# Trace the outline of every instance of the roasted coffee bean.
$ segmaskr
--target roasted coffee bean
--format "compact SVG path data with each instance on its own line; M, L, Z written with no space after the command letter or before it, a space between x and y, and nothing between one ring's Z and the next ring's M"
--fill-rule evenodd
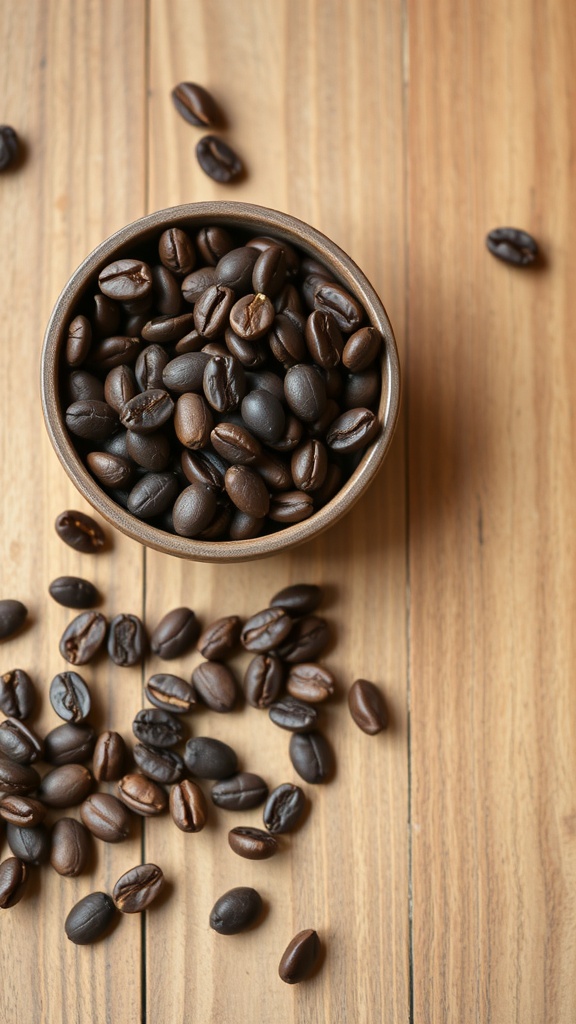
M314 307L322 312L328 312L332 314L340 330L349 333L357 330L361 325L364 318L364 310L355 298L340 285L334 282L319 281L314 290Z
M117 797L107 793L93 793L80 805L80 816L84 825L97 838L109 843L118 843L127 839L130 831L130 817L127 808Z
M0 817L4 820L21 828L34 827L42 822L46 815L46 809L43 803L37 799L15 795L6 795L0 801Z
M281 661L274 653L263 653L255 656L249 664L244 677L244 690L248 703L255 707L262 708L267 708L277 700L282 687L284 673Z
M279 248L283 251L287 273L289 277L293 277L298 274L300 267L300 258L296 249L287 242L267 235L263 235L254 237L248 240L246 245L254 248L260 253L272 248L274 249Z
M211 795L212 801L219 807L231 810L248 810L261 804L266 798L268 794L268 786L260 776L249 772L240 772L215 784L212 788Z
M318 784L324 782L331 776L334 766L334 759L332 749L323 735L317 732L310 732L302 734L294 733L291 737L289 747L289 753L292 764L299 775L307 782L311 784Z
M316 931L312 929L305 929L297 934L288 945L280 961L278 971L280 978L288 984L294 984L302 982L312 973L318 962L320 954L320 942Z
M78 877L85 868L89 855L91 842L89 833L82 823L72 818L65 817L58 819L52 828L50 862L53 868L61 875L67 877Z
M148 265L139 260L131 259L121 259L107 266L100 274L98 279L100 288L103 294L112 299L124 302L139 299L148 296L152 288L152 273Z
M348 454L364 448L377 435L380 425L378 419L370 410L363 408L358 408L347 411L333 421L326 436L328 447L334 452L341 454Z
M0 125L0 171L5 170L8 166L16 161L19 150L19 143L17 134L11 126L5 125Z
M235 300L235 295L231 288L223 285L215 284L208 287L196 302L194 308L194 320L195 328L201 336L207 339L211 339L223 334L228 322L230 312Z
M108 654L115 664L122 667L129 667L140 663L144 658L147 648L147 639L144 625L138 616L131 614L122 614L113 618L110 623L107 644Z
M340 407L336 401L332 399L328 399L325 409L321 417L312 424L309 425L309 432L312 438L323 439L328 429L334 420L340 415L341 411Z
M295 449L301 441L304 430L302 422L297 417L292 414L286 415L285 428L282 437L276 442L272 444L269 441L269 446L275 450L282 453L291 451Z
M300 522L312 515L314 511L313 497L304 491L294 490L273 495L270 500L269 515L271 520L282 523L295 523Z
M362 328L350 336L347 341L342 353L342 361L345 367L353 374L367 369L379 355L382 340L379 332L374 327L368 326Z
M77 672L61 672L54 677L50 686L50 702L56 714L65 721L79 723L88 717L91 707L90 692L84 680Z
M109 927L116 913L114 903L110 896L103 892L94 892L80 900L69 913L65 922L65 931L67 938L75 944L88 945L98 940Z
M161 431L154 432L146 435L126 431L126 445L129 456L139 466L151 472L161 472L166 469L170 461L171 452L168 437Z
M103 339L92 346L90 354L90 366L99 371L108 371L118 366L133 363L136 359L140 350L140 338L129 335L118 335Z
M241 410L242 417L247 426L257 438L267 443L275 443L281 438L285 428L285 413L280 401L272 394L264 390L257 390L251 392L242 399Z
M97 652L104 641L107 626L105 616L93 611L88 611L82 613L72 620L64 632L60 641L59 649L63 658L72 664L79 665L87 663Z
M118 781L117 787L120 798L131 810L140 815L145 817L158 815L164 811L167 805L167 799L165 791L155 782L141 774L134 773L126 775Z
M288 695L279 699L270 705L269 712L270 719L281 728L294 732L307 732L316 726L318 718L318 713L315 707L308 703L302 702Z
M182 310L182 297L179 280L163 265L159 264L152 267L153 289L156 310L160 315L175 318L179 317Z
M274 300L274 306L277 313L282 314L289 310L303 314L303 304L299 293L294 284L287 282L276 296Z
M281 403L285 402L283 381L281 377L277 374L267 370L263 370L258 373L246 373L246 379L249 392L263 390L271 394Z
M270 607L281 607L292 616L296 617L309 615L317 609L322 599L322 592L319 586L312 584L294 584L279 591L271 598Z
M173 89L171 94L174 105L179 113L185 120L194 125L206 128L218 126L222 121L222 116L214 99L206 89L196 83L182 82Z
M326 647L330 638L329 628L325 620L315 616L308 616L296 622L288 639L278 652L282 659L290 663L296 663L313 661Z
M377 365L373 365L364 371L347 375L344 381L344 388L341 402L345 411L363 407L371 408L377 404L381 387L380 372Z
M195 265L196 258L193 245L188 235L181 228L174 227L163 231L159 241L159 256L162 264L175 274L179 276L188 275Z
M76 370L67 375L65 393L67 397L67 404L71 404L76 401L85 399L104 400L105 397L103 384L96 376L84 370Z
M104 393L106 402L118 413L120 413L125 403L133 398L138 392L138 386L134 372L128 365L120 365L111 369L107 374L104 387Z
M538 246L533 237L524 231L513 228L506 227L493 229L486 237L486 245L490 252L500 259L513 265L522 266L529 266L537 260L538 254Z
M335 681L333 674L325 668L317 664L304 662L295 665L290 668L286 684L286 688L289 694L295 698L306 702L315 703L323 701L334 693Z
M290 632L294 622L282 608L268 608L254 615L245 623L241 635L241 643L248 650L254 652L266 652L280 645Z
M207 814L207 806L203 792L197 784L190 780L185 780L173 786L170 793L169 802L170 811L173 821L181 831L192 833L202 830L206 824Z
M255 293L263 293L270 298L274 298L283 286L286 280L287 264L285 252L281 245L271 245L261 251L255 264L252 277L252 285Z
M9 857L0 864L0 909L8 909L18 904L25 893L28 876L26 864L17 857ZM2 169L1 162L1 150L0 153L0 170Z
M53 769L44 776L38 789L38 797L47 807L65 808L80 804L87 796L92 786L92 774L85 766L78 764L68 764Z
M96 335L101 338L112 336L118 331L121 320L121 309L117 303L99 292L93 296L93 301L94 305L91 320Z
M311 357L315 363L325 369L333 368L339 364L344 344L341 332L332 313L314 310L309 316L306 322L305 335L306 343Z
M6 639L12 636L20 630L24 623L27 615L27 608L23 603L17 600L9 599L4 599L0 601L0 640Z
M224 254L218 262L215 271L215 283L225 286L233 290L236 298L246 294L252 290L252 276L254 267L259 254L252 248L247 246L235 248Z
M122 875L115 884L112 895L116 908L124 913L135 913L144 911L161 892L164 882L164 876L162 871L156 864L140 864Z
M180 395L175 407L174 418L174 430L179 441L184 447L195 450L205 448L209 441L211 432L214 426L214 419L211 411L207 403L201 395L190 393Z
M195 668L192 674L192 682L199 699L212 710L222 713L230 712L234 707L238 696L236 682L234 676L228 667L216 661L206 661Z
M28 765L14 761L3 754L0 754L0 791L6 795L26 795L36 789L40 782L40 778L36 770Z
M145 690L146 697L154 705L159 708L181 714L189 712L192 707L196 702L194 689L191 684L176 675L166 674L155 674L149 678Z
M9 716L0 725L0 752L13 761L23 764L31 764L37 761L43 754L43 743L33 730L18 719Z
M50 832L43 823L33 827L24 828L8 823L6 829L6 837L12 853L22 861L28 864L38 865L45 862L49 859L51 843Z
M194 351L177 356L166 365L162 377L164 386L177 394L192 392L202 393L203 387L203 379L205 368L211 358L204 352Z
M132 724L134 734L138 740L148 746L163 748L171 748L181 741L183 737L183 726L177 717L165 710L155 708L153 709L144 709L138 712Z
M191 774L200 778L215 780L216 779L224 779L234 774L238 767L237 756L234 750L227 744L214 738L204 737L196 737L187 741L184 754L184 759L186 766Z
M79 315L72 320L68 328L68 334L66 342L65 356L67 364L71 367L78 367L84 362L90 349L92 337L92 331L90 323L85 316Z
M211 225L200 229L196 236L196 245L202 259L210 266L216 266L220 259L228 252L234 248L234 241L230 233L224 227Z
M285 833L293 830L298 824L305 810L306 802L304 794L300 787L294 784L284 783L271 792L263 811L263 818L265 826L271 834Z
M137 338L141 336L142 329L148 321L148 317L147 313L141 313L128 316L123 326L123 331L126 336Z
M240 511L257 518L267 515L270 505L270 499L265 483L257 471L245 465L230 466L225 475L225 483L226 491L233 503Z
M67 545L82 553L95 553L101 550L105 542L105 536L99 524L89 516L81 512L69 510L58 515L55 524L55 528L58 535Z
M216 494L211 487L198 483L192 483L178 495L173 508L173 522L175 532L181 536L192 537L196 536L208 527L216 514L217 504Z
M122 428L99 446L103 452L116 456L129 461L129 455L127 447L128 431Z
M265 364L268 354L268 350L265 340L256 341L254 342L247 339L240 338L229 326L225 331L224 337L226 346L229 352L247 369L256 369Z
M284 314L280 314L275 317L268 338L270 349L274 357L286 369L302 362L306 354L306 348L303 334L289 317Z
M263 337L271 328L275 318L275 312L272 302L264 293L249 293L238 300L232 307L230 311L230 325L232 329L240 338L255 341Z
M306 423L313 423L321 416L326 405L327 399L325 382L319 371L312 366L302 363L294 366L287 370L284 382L284 388L286 400L293 413Z
M242 626L240 618L234 615L217 619L204 630L198 639L197 648L206 659L218 661L226 658L232 653L239 643Z
M310 310L314 310L315 306L314 300L316 289L322 284L333 283L328 271L318 266L322 273L316 272L307 274L302 280L301 289L303 297L307 306Z
M228 834L228 840L230 848L241 857L252 860L261 860L268 859L278 851L278 841L270 834L260 829L251 827L234 827Z
M184 774L185 768L184 763L180 755L173 751L150 748L142 744L136 744L133 751L134 760L137 766L144 775L156 782L163 784L171 784L179 781Z
M327 503L334 497L341 487L343 474L340 466L329 462L326 476L324 482L318 490L313 493L315 508L320 508Z
M243 540L250 539L259 535L262 531L265 521L265 517L255 517L236 510L233 515L229 528L229 536L230 540Z
M104 452L89 452L86 459L88 466L92 473L106 488L122 488L130 485L133 479L135 468L132 462L120 456Z
M120 420L124 426L135 433L148 434L157 431L172 415L174 408L174 403L167 391L160 388L152 388L137 395L125 404L121 414Z
M170 472L159 473L149 472L135 484L130 492L127 504L128 510L134 515L140 518L152 518L162 514L173 504L179 489L178 481L175 475Z
M107 403L93 400L83 400L74 403L67 408L65 417L68 430L82 438L93 440L102 440L107 438L117 429L118 419L117 414Z
M384 699L379 689L371 682L364 679L358 679L351 686L348 695L348 703L351 716L361 730L370 735L374 735L385 729L388 724L388 716Z
M216 284L216 276L214 267L202 267L187 275L182 284L181 289L184 300L193 305L209 287Z
M138 356L135 367L135 379L141 392L152 390L163 390L163 372L169 360L168 352L158 344L149 344ZM129 397L125 401L131 401L137 396L137 392ZM119 412L124 411L122 406Z
M319 439L308 439L293 452L291 460L291 471L294 483L299 490L306 492L317 490L322 484L325 478L328 464L326 448Z
M220 934L227 935L239 933L254 924L261 913L263 905L261 897L255 889L248 887L236 887L223 894L215 903L210 914L210 927Z
M198 637L200 627L195 614L191 609L184 607L171 610L164 616L153 632L150 641L151 650L160 657L167 660L179 657L187 651L195 642Z
M94 749L92 766L94 777L97 781L108 782L117 780L122 775L126 756L126 748L123 738L118 732L107 730L98 736Z
M148 375L150 382L148 386L153 387L161 387L161 372L168 361L167 351L161 347L181 339L194 329L194 319L192 311L175 316L163 316L154 318L146 323L142 329L142 336L146 341L158 344L151 344L144 350L139 359L143 357L153 349L154 367L148 370ZM161 360L160 356L164 356L157 385L153 383L150 375L153 368L157 375ZM138 379L138 362L135 373Z
M253 463L262 455L262 448L259 441L244 427L238 424L223 421L212 430L210 437L211 443L221 457L229 462L241 465Z
M0 675L0 709L4 715L23 720L28 718L32 712L35 700L35 690L30 676L23 669L14 669Z
M196 153L198 161L203 171L216 182L227 184L237 179L242 175L243 169L242 162L236 153L221 139L212 135L208 135L200 139L196 147Z
M83 763L90 758L94 749L96 736L93 728L87 724L77 725L66 723L51 730L45 738L44 748L45 760L54 765L77 763Z
M271 491L280 491L292 489L294 485L289 465L279 456L266 453L259 457L255 466L267 487Z
M214 355L206 365L203 378L203 388L206 399L210 406L218 413L228 413L239 406L245 393L246 385L244 370L241 364L232 355Z

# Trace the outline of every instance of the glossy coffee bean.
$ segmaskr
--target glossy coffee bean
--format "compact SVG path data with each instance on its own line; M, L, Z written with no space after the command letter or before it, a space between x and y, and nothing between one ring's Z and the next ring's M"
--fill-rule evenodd
M177 394L192 392L202 392L204 372L211 357L202 351L192 351L177 356L168 362L163 372L162 378L164 387Z
M196 83L186 82L181 82L171 91L172 99L178 113L191 124L205 128L218 126L222 120L222 116L214 99L206 89Z
M135 467L132 462L124 457L104 452L89 452L86 458L87 464L93 475L106 487L119 489L130 486L133 481Z
M296 488L305 492L316 491L322 484L326 476L328 464L326 448L319 439L308 439L293 452L291 459L291 473Z
M172 506L178 492L178 480L172 472L149 472L139 480L129 493L127 504L128 510L134 515L140 518L149 519L160 515Z
M268 351L265 338L254 342L248 339L240 338L229 326L225 331L224 338L226 346L231 355L235 357L246 369L256 369L264 365L267 359Z
M106 402L101 402L94 400L80 400L67 407L65 415L66 425L69 431L80 438L92 440L102 440L107 438L118 428L118 415Z
M218 782L212 787L211 794L212 801L219 807L230 810L248 810L261 804L268 795L268 787L264 780L258 775L250 772L241 772Z
M239 617L233 615L217 619L204 629L198 640L197 648L206 659L216 661L223 660L230 656L238 645L242 628L242 623Z
M170 813L175 824L181 831L192 833L202 830L206 824L207 814L207 806L203 792L197 784L190 780L185 780L172 787L169 799Z
M147 435L137 434L127 430L126 435L126 446L129 457L139 466L151 472L161 472L169 466L171 452L168 437L163 431L157 431ZM139 500L143 500L143 494Z
M241 512L259 518L266 516L270 505L270 499L265 483L257 471L245 465L230 466L225 475L225 485L227 493L234 504Z
M388 716L383 695L379 689L370 681L363 679L358 679L351 686L348 695L348 703L351 716L360 729L367 734L374 735L385 729L388 724Z
M212 710L222 713L230 712L234 707L238 696L236 682L233 674L228 667L216 661L206 661L195 668L192 674L192 682L198 698Z
M270 601L270 607L281 607L294 618L309 615L317 609L322 599L322 592L319 586L312 584L295 584L286 587L276 593Z
M71 404L76 401L86 399L105 400L104 388L100 380L92 374L84 370L76 370L67 375L65 393L67 404Z
M127 808L117 797L107 793L94 793L83 802L80 807L80 816L85 827L97 838L110 843L118 843L127 839L130 831L130 817Z
M256 655L249 664L244 677L244 690L248 703L255 707L266 708L276 701L281 691L284 674L282 663L275 653L262 653Z
M27 719L32 713L35 700L35 689L30 676L23 669L14 669L4 673L0 677L0 709L4 715L22 720Z
M84 513L73 510L67 510L58 516L55 523L55 528L58 535L67 545L82 553L96 553L102 549L105 541L104 533L96 521Z
M105 638L107 626L105 616L93 611L88 611L80 614L67 626L60 641L59 649L63 658L74 665L82 665L91 660L100 648Z
M6 639L16 634L23 627L27 614L27 608L22 602L12 599L4 599L0 601L0 640Z
M344 380L344 386L341 401L342 407L347 411L359 408L368 408L372 410L377 406L381 388L381 379L378 365L372 365L367 369L358 373L347 375Z
M199 297L194 306L194 325L199 334L207 340L215 338L223 334L228 324L229 315L235 299L235 295L231 288L221 284L216 283L207 288L205 292Z
M79 315L72 320L68 328L68 333L66 341L65 356L67 364L71 367L78 367L84 362L89 352L92 338L92 331L90 323L85 316Z
M230 311L230 325L232 329L240 338L252 341L256 341L266 335L271 328L276 315L272 302L264 293L249 293L241 297L232 307Z
M142 773L148 778L163 785L178 782L184 774L185 768L184 763L180 755L171 750L148 747L143 744L136 744L133 750L134 761Z
M261 251L255 264L252 277L252 285L255 293L263 293L270 298L274 298L285 284L287 270L287 263L285 251L281 246L272 244Z
M150 677L145 688L146 698L156 707L179 714L187 713L196 702L195 692L192 685L180 677L170 674L159 673Z
M104 386L104 396L107 404L113 408L117 413L121 412L123 407L127 401L131 400L138 392L138 385L133 370L128 366L123 364L112 368L107 374Z
M210 914L210 927L220 934L229 935L238 933L253 925L261 913L263 905L261 897L255 889L248 887L236 887L223 894L215 903Z
M269 710L269 717L275 724L284 729L294 732L306 732L315 727L318 719L318 713L315 707L298 700L287 694L271 704Z
M144 364L142 368L148 379L145 386L150 387L162 387L162 372L168 361L168 354L162 346L176 342L194 329L194 318L192 312L185 312L175 316L165 315L151 319L142 327L142 337L150 343L140 356ZM145 365L146 353L153 354L152 364L148 369ZM152 383L152 376L158 379L157 385ZM136 375L138 379L138 362L136 368ZM158 378L158 369L161 373Z
M118 732L107 730L98 736L94 747L92 768L94 776L97 781L106 782L115 781L122 775L126 758L126 746L122 737Z
M51 842L49 829L44 824L40 824L34 827L24 828L8 823L6 829L6 837L12 853L22 861L28 864L38 865L44 863L49 859Z
M368 409L358 408L359 409L348 410L332 422L326 436L326 442L331 451L340 454L349 454L362 449L377 435L380 425L377 416Z
M241 408L242 418L253 435L267 443L275 443L281 438L285 427L285 414L281 403L275 396L264 390L257 390L249 393L242 401Z
M302 363L306 356L306 348L303 333L295 322L286 313L276 315L268 335L268 342L273 356L286 370L298 364Z
M80 900L69 913L65 922L65 932L68 939L77 945L87 945L97 941L108 928L117 912L111 897L103 892L94 892Z
M93 781L91 772L84 765L76 764L69 764L54 768L44 776L38 789L38 798L47 806L53 808L67 808L81 803L87 796L92 786Z
M56 766L64 764L83 763L91 757L94 747L96 738L94 729L87 724L79 725L66 723L51 730L45 738L44 751L46 761Z
M122 614L113 618L110 623L107 642L108 655L117 666L128 667L141 663L147 651L147 635L143 624L138 616L131 614Z
M43 742L37 734L21 720L9 716L0 725L0 753L21 764L32 764L41 758L43 751Z
M291 666L286 683L287 692L295 699L311 703L318 703L325 700L335 692L335 680L333 674L327 669L315 663L304 662Z
M229 536L230 540L241 540L250 539L259 535L262 531L265 521L264 517L255 517L236 510L233 515L229 528Z
M135 367L135 378L137 385L135 395L128 396L119 411L121 414L128 401L132 401L138 396L138 391L145 392L151 390L165 390L163 386L163 372L169 360L167 352L158 344L149 344L138 356ZM162 317L162 323L166 322ZM172 318L168 318L171 323Z
M332 313L314 310L309 316L306 322L305 333L306 344L311 357L316 364L325 369L331 369L339 364L344 343L341 332Z
M144 817L155 816L163 812L167 805L167 799L165 791L155 782L149 778L139 773L131 773L122 777L117 784L118 795L126 806L136 813Z
M179 657L187 651L197 640L200 628L195 613L187 607L182 607L171 610L163 617L154 630L150 639L150 646L153 653L166 660Z
M148 296L152 289L152 273L148 265L139 260L131 259L121 259L110 264L100 273L98 281L102 293L109 298L124 302L142 298Z
M297 621L287 639L278 652L282 659L292 664L314 661L316 657L322 653L330 641L330 632L326 621L322 618L315 616L308 616Z
M106 372L118 366L134 363L140 351L140 339L131 335L117 335L100 340L92 347L90 355L90 365L95 371Z
M54 710L64 721L77 723L81 722L88 717L91 707L90 693L86 683L78 673L72 672L62 672L55 676L50 686L50 702Z
M212 430L210 438L212 444L217 453L225 460L240 465L247 465L256 461L262 455L262 447L260 443L245 427L238 424L223 421Z
M273 448L276 452L285 453L290 452L296 448L302 439L304 432L303 424L296 416L291 413L286 416L284 432L279 440L273 444L269 442L269 447Z
M116 908L124 913L135 913L144 911L160 893L164 884L164 876L162 871L156 864L139 864L122 875L115 884L112 895Z
M57 820L52 828L51 842L50 865L63 877L77 877L82 873L87 863L91 846L90 834L83 824L75 819L66 817Z
M120 416L120 421L127 429L140 434L147 434L157 431L173 415L174 403L167 391L162 388L151 388L129 400L124 406Z
M279 786L270 794L264 808L263 817L264 823L269 832L275 835L292 831L298 824L305 810L306 802L304 794L300 787L296 785L286 783Z
M96 587L89 581L79 577L69 576L61 576L51 582L48 589L51 597L62 606L74 609L89 609L99 602L100 598Z
M221 139L213 135L208 135L200 139L196 147L196 156L203 171L216 182L227 184L237 179L242 175L243 169L242 163L238 155Z
M196 777L213 780L225 779L237 772L238 764L236 753L230 746L219 740L208 737L195 737L187 742L184 754L184 761L189 772Z
M221 414L227 413L237 408L243 399L246 389L246 383L243 365L234 356L227 354L220 355L215 354L209 360L205 368L203 378L203 389L205 397L212 409Z
M297 934L289 943L280 960L278 971L281 980L288 984L300 983L310 976L318 962L321 950L319 937L314 929L305 929Z
M340 285L334 282L319 280L314 290L314 308L324 312L331 313L341 331L348 333L355 331L360 327L364 318L364 310L358 301Z
M252 860L261 860L268 859L276 853L279 848L278 841L269 833L257 828L249 827L234 827L228 834L228 840L230 848L241 857Z
M349 372L356 373L366 370L377 358L381 350L382 340L380 333L373 327L367 326L357 331L348 338L342 353L342 362Z
M533 237L526 232L515 228L504 227L493 229L486 237L486 245L490 252L500 259L510 264L518 266L529 266L537 261L538 253L538 246Z
M144 709L138 712L132 724L134 734L138 740L148 746L163 748L171 748L181 741L183 737L183 727L181 722L176 716L165 710L155 709Z
M241 643L247 650L258 653L268 651L279 646L292 630L294 620L281 608L268 608L252 616L244 625L241 635Z
M96 335L101 338L112 336L117 332L120 326L121 318L121 308L117 302L98 292L93 298L93 311L90 319Z
M173 513L174 530L177 534L187 537L195 537L208 527L216 514L217 502L215 492L211 487L198 483L193 483L184 489L178 496L174 504Z
M289 524L300 522L311 516L314 511L314 501L313 496L301 490L292 490L270 496L269 517L276 522Z
M307 782L311 784L318 784L324 782L332 775L334 768L334 758L332 749L323 735L317 732L295 733L291 736L289 747L289 753L292 764L299 775Z
M5 821L23 828L34 827L43 822L46 815L46 808L40 800L29 797L14 795L6 795L0 801L0 817Z
M173 423L176 436L181 445L192 450L203 449L208 443L214 424L214 418L211 410L202 396L194 393L181 394L176 404Z
M25 863L17 857L9 857L0 864L0 909L10 909L19 903L25 893L28 877L28 870Z
M177 227L173 227L165 230L162 234L159 241L159 256L161 261L170 271L178 276L189 274L195 265L196 258L192 241L185 231Z
M35 790L38 786L41 779L35 769L27 765L14 761L0 753L0 791L6 795L26 795Z

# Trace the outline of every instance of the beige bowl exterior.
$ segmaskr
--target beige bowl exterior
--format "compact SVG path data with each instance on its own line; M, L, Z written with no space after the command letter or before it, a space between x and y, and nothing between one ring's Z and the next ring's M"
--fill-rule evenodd
M189 204L166 209L141 218L118 231L103 242L86 258L71 277L57 300L45 334L41 364L41 392L45 422L51 441L64 468L81 494L109 523L140 543L163 552L192 560L212 562L230 562L256 559L277 553L315 537L345 515L366 489L378 471L389 448L398 417L401 387L398 354L392 328L382 302L360 269L334 242L302 221L275 210L248 204L222 201ZM377 437L368 447L355 471L331 501L307 520L254 539L238 541L206 541L181 537L159 529L133 516L109 497L90 474L76 452L66 428L59 390L61 352L65 343L68 325L81 298L95 283L101 270L113 260L136 253L142 245L172 226L179 226L193 234L208 223L258 234L270 234L293 245L330 268L334 275L364 306L370 323L380 331L384 340L382 360L382 391L378 414L382 427Z

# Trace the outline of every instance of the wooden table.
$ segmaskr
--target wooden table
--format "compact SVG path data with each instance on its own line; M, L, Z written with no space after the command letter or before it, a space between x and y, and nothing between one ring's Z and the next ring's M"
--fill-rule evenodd
M46 694L51 677L62 668L57 642L70 614L47 598L47 585L57 574L76 573L96 580L107 612L136 611L152 626L167 608L189 603L202 618L257 609L282 585L302 579L326 584L338 642L328 657L344 691L357 675L375 679L387 695L394 719L390 732L371 739L354 728L342 697L326 715L339 764L335 782L309 791L312 813L278 857L265 865L240 860L227 848L224 812L200 835L181 835L166 818L135 827L129 843L99 847L87 875L72 881L38 869L22 904L0 915L0 1019L6 1024L134 1022L369 1024L384 1022L568 1024L576 1019L576 738L575 659L576 345L574 135L576 7L567 0L533 5L523 0L356 0L350 4L307 0L1 0L0 121L14 125L27 144L24 164L0 178L1 595L20 598L30 607L30 628L2 647L2 669L27 667L42 693L37 728L56 725ZM253 201L295 214L327 233L357 260L384 299L399 342L405 389L400 425L386 465L369 492L339 527L285 557L226 568L172 561L115 535L111 552L98 558L76 555L56 538L53 519L65 507L84 507L53 454L43 426L38 392L39 354L48 313L69 274L101 239L149 210L212 197ZM106 942L79 949L64 939L63 920L76 899L94 889L110 890L119 874L142 858L160 863L169 881L167 895L144 917L124 918ZM199 134L176 115L168 93L180 79L209 86L230 117L226 136L246 160L248 178L236 187L217 186L200 172L193 152ZM207 715L194 727L234 743L243 761L276 784L293 777L285 736L253 708L231 716ZM143 673L101 663L86 672L96 698L95 725L129 732L132 717L142 704ZM207 927L215 896L237 883L258 886L269 908L261 927L238 937L221 937ZM277 979L277 960L294 931L316 927L327 948L324 966L311 982L292 989ZM488 229L505 224L521 226L536 235L546 256L541 270L520 272L491 258L483 243Z

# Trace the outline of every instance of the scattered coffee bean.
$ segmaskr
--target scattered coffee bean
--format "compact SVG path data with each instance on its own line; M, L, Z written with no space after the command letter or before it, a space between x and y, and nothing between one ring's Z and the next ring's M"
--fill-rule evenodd
M101 937L110 925L116 913L116 909L112 898L104 892L94 892L80 900L69 913L65 922L65 931L67 938L76 944L83 945L91 944Z
M153 781L165 785L179 782L185 773L185 765L180 755L171 750L147 747L143 744L136 744L133 751L134 760L137 766L143 774Z
M324 619L316 616L308 616L297 621L294 626L286 641L278 650L279 655L283 660L292 664L312 661L323 652L330 639L330 635L328 625Z
M189 772L196 777L213 780L226 778L232 775L237 771L238 765L237 756L234 750L227 744L214 738L206 737L195 737L186 743L184 755L184 760Z
M486 237L486 245L490 252L501 260L517 266L528 266L534 264L538 256L538 246L533 237L526 232L513 228L505 227L491 230Z
M50 702L57 715L68 722L80 723L89 716L91 706L90 692L84 680L77 672L62 672L55 676L50 687Z
M150 646L153 653L166 660L176 658L185 653L196 642L200 627L194 612L190 608L182 607L173 610L167 613L153 631L150 641Z
M358 679L351 686L348 695L348 703L351 716L361 730L370 735L374 735L385 729L388 724L388 716L383 696L379 689L371 682L364 679Z
M50 831L43 823L33 827L22 828L16 825L8 823L6 829L6 837L10 848L15 857L28 864L38 865L44 863L49 859L51 843Z
M251 827L234 827L228 834L228 841L231 848L235 853L247 859L256 860L268 859L278 851L278 841L270 834L260 829Z
M25 765L34 763L42 756L44 747L43 742L30 727L20 720L9 716L0 725L0 752L12 760Z
M281 607L265 609L251 617L244 625L241 635L242 645L248 650L254 652L266 652L278 647L288 636L293 626L293 620Z
M334 767L334 761L332 749L323 735L315 732L300 734L294 733L291 737L289 747L290 759L297 773L308 783L317 784L326 781L332 774Z
M49 586L49 593L57 603L66 607L79 610L91 608L99 602L99 595L95 586L90 582L82 578L70 576L62 576L51 582Z
M127 839L130 831L130 816L127 808L117 797L107 793L93 793L80 805L80 816L85 827L97 838L110 843L118 843Z
M146 686L145 692L148 700L157 707L179 714L187 713L196 702L195 692L193 686L180 677L169 674L157 674L150 677Z
M106 635L106 619L99 613L92 611L88 611L80 614L69 624L62 636L59 647L62 657L73 665L82 665L91 660L100 648Z
M206 135L197 143L196 150L197 159L203 171L216 182L227 184L239 178L243 170L242 162L235 152L225 143L214 135Z
M212 710L222 713L230 712L234 708L238 694L236 682L233 674L227 666L215 661L206 661L195 668L192 674L192 682L196 693L199 699Z
M285 833L293 830L298 824L305 810L306 802L303 791L296 785L286 783L279 786L271 792L265 805L263 815L264 824L270 833L275 834Z
M0 753L0 791L6 795L26 795L36 789L40 782L40 778L36 770L29 766L12 760Z
M314 728L318 719L318 712L314 706L295 699L290 695L282 697L269 706L269 719L282 728L294 732L305 732Z
M162 870L156 864L140 864L122 875L115 884L112 895L116 908L124 913L135 913L144 911L159 894L163 887L164 877Z
M210 93L204 88L196 83L186 82L180 82L172 91L172 99L176 109L186 121L194 125L207 128L218 126L222 118L216 103Z
M22 898L25 892L28 878L28 870L25 863L17 857L9 857L0 864L0 909L8 909L15 906Z
M304 702L317 703L323 701L334 693L335 681L333 674L328 670L314 663L303 662L295 665L290 668L286 684L287 692L293 697Z
M57 873L66 877L76 877L81 874L87 863L90 851L90 834L83 824L75 819L66 817L57 820L52 828L50 862Z
M99 735L94 746L92 771L96 780L104 782L114 781L121 777L126 757L126 748L123 738L118 732L107 730Z
M14 635L21 629L25 622L28 610L24 604L18 600L8 599L0 600L0 640L6 639Z
M173 821L181 831L190 833L197 832L203 829L206 823L207 815L206 801L203 792L197 784L190 780L185 780L173 786L170 793L169 802L170 811Z
M265 800L268 794L268 786L262 778L254 773L240 772L215 784L212 788L211 795L212 800L217 806L230 810L246 810L257 806Z
M67 808L81 803L87 796L92 786L92 774L85 766L78 764L69 764L54 768L44 776L38 789L38 797L46 806L56 808Z
M228 935L239 933L252 925L261 914L263 906L261 897L255 889L248 887L236 887L223 894L215 903L210 914L210 927L220 934Z
M153 709L144 709L138 712L132 724L134 734L138 740L147 746L163 748L171 748L181 741L183 737L183 727L181 721L173 714L165 710L155 708Z
M44 748L45 760L56 766L64 764L83 763L91 757L94 747L96 738L94 729L86 724L78 725L66 723L51 730L45 738Z
M147 647L147 639L144 625L138 616L131 614L121 614L111 620L109 627L107 646L109 656L116 665L123 667L129 667L138 664L143 660Z
M19 144L18 137L14 129L7 125L0 125L0 171L4 170L11 164L15 162L19 151Z
M34 706L35 696L34 686L27 672L21 669L14 669L0 676L0 710L7 716L23 720L28 718L31 714Z
M309 584L296 584L285 588L275 594L270 601L270 607L280 607L293 617L309 615L316 610L322 600L322 591L317 585Z
M34 827L43 822L46 815L46 809L44 805L40 800L29 797L25 797L14 795L10 796L4 796L0 801L0 817L10 823L23 828Z
M284 675L282 663L275 653L257 654L249 664L244 677L244 690L248 703L255 707L262 708L270 707L279 696L282 686Z
M281 980L289 984L300 983L310 976L318 962L321 950L319 937L314 929L305 929L297 934L290 942L281 958L278 970Z
M126 806L136 813L145 817L158 815L164 811L167 805L167 799L165 791L155 782L142 774L132 773L122 777L117 784L118 793L120 798Z

